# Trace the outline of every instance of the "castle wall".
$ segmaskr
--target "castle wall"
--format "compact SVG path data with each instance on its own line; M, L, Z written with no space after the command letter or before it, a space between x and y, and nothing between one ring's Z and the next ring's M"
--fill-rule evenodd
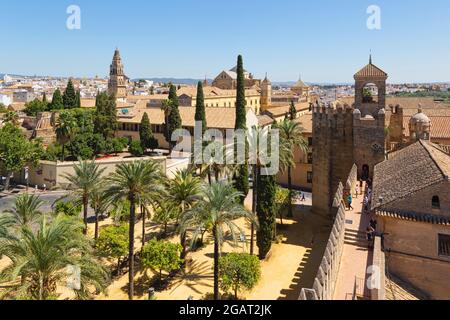
M329 108L320 108L316 107L313 113L313 212L320 214L330 215L333 198L340 181L346 181L349 173L353 165L353 130L352 109L347 106L343 107L339 106L337 109Z

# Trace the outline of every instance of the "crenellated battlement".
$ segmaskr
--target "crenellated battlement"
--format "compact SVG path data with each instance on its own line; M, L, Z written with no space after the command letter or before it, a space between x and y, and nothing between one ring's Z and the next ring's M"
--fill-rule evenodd
M347 104L343 105L337 104L331 105L326 106L316 106L313 110L313 125L315 129L326 128L332 129L348 127L349 130L351 130L353 108Z

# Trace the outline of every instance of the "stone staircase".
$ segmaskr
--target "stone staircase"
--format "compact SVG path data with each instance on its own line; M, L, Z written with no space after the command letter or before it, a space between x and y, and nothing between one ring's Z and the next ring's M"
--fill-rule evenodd
M368 248L368 244L365 232L356 230L350 229L347 228L345 232L345 244L350 245L351 245L363 248Z

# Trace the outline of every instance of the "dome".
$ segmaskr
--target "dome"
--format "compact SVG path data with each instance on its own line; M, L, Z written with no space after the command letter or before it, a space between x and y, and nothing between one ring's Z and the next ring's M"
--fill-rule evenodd
M421 123L429 123L431 122L428 116L424 113L423 113L421 109L419 109L419 112L412 117L410 121L412 124Z

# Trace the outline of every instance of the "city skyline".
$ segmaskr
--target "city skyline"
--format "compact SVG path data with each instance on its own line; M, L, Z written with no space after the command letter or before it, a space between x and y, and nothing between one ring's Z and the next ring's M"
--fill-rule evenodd
M200 6L191 6L186 2L176 1L170 4L133 1L135 5L120 3L108 5L104 2L91 3L83 0L76 3L81 9L81 30L66 29L67 7L71 5L70 1L62 1L56 5L49 1L41 1L37 4L26 1L28 10L23 11L23 5L8 2L0 4L1 11L9 13L0 23L1 28L11 30L4 36L9 48L0 53L0 61L8 61L0 65L0 73L70 77L106 77L112 52L118 46L126 66L125 73L131 78L171 77L176 78L212 78L221 70L233 67L237 54L243 54L246 68L260 79L267 72L273 82L296 81L301 73L303 81L311 83L351 83L353 73L368 60L369 52L373 54L375 64L383 67L390 74L389 83L449 82L450 64L443 62L450 45L439 41L444 38L450 22L443 18L450 5L444 1L435 0L431 9L428 3L390 3L386 1L376 1L381 10L381 30L369 30L365 22L370 15L365 11L373 3L366 1L338 4L327 1L312 4L295 1L270 2L264 1L228 2L224 4L217 2L205 2ZM416 21L427 20L427 24L416 26ZM241 24L234 23L233 16L241 20ZM170 19L171 30L165 28ZM22 20L12 19L22 15ZM45 21L39 18L45 14ZM410 19L399 19L406 16Z

